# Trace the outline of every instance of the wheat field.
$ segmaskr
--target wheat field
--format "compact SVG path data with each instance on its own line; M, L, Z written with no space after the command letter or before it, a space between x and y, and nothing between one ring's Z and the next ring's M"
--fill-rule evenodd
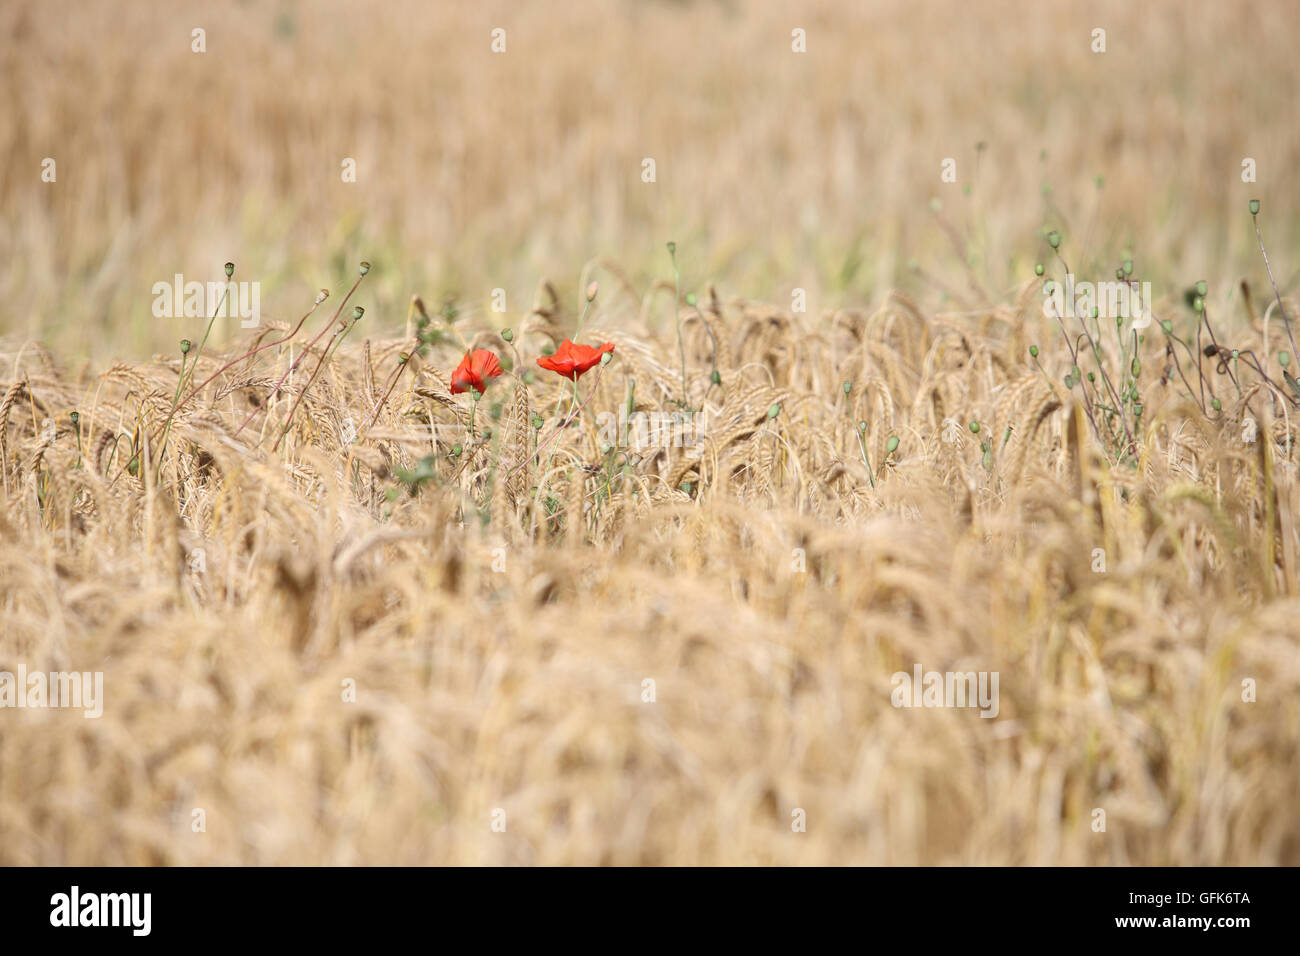
M1298 69L1286 45L1300 12L1281 4L1103 5L1083 18L1063 4L583 3L556 5L139 4L87 7L57 2L6 4L0 210L0 704L5 672L101 672L102 715L66 708L0 706L0 864L860 865L1300 864L1300 626L1300 384L1293 378L1300 246L1293 109ZM1090 280L1150 281L1147 327L1052 315L1042 289L1074 268ZM221 278L261 283L260 323L153 315L154 283ZM997 710L897 706L896 673L997 674ZM614 348L571 383L544 366L566 340ZM458 387L458 365L484 349L505 367L477 396ZM509 47L492 60L489 31L501 24ZM1107 26L1108 52L1089 51L1093 26ZM207 53L191 51L191 28L207 24ZM339 181L345 157L357 159L358 182Z

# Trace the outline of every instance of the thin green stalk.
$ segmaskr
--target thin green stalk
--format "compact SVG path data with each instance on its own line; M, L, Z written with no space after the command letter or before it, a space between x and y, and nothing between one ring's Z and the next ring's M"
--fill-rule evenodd
M668 248L674 271L674 315L682 372L682 408L689 408L687 389L686 362L680 315L680 273L675 254L676 248L675 242L668 242Z
M304 347L303 351L299 356L279 378L266 398L260 406L253 408L235 432L233 437L237 437L256 415L258 411L268 407L271 400L277 394L287 379L326 332L330 331L334 324L338 319L343 309L369 270L369 263L363 263L363 268L359 276L343 299L330 322Z
M1275 295L1292 347L1292 355L1300 359L1300 351L1297 347L1292 331L1291 321L1285 310L1282 300L1262 238L1262 234L1258 224L1258 203L1253 201L1251 205L1251 214L1258 242Z
M307 382L296 398L274 448L278 450L289 430L297 410L311 386L329 359L349 333L358 323L364 311L361 307L356 307L352 322L346 324L334 333L323 352L321 357Z

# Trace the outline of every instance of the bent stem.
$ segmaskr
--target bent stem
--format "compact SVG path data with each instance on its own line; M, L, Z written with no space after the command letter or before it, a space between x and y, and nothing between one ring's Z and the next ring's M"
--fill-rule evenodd
M163 460L167 445L171 423L178 407L178 399L183 386L186 381L186 361L187 353L182 352L182 365L175 392L172 409L163 427L159 450L158 476L160 480ZM191 379L196 369L199 357L214 325L216 317L222 310L228 296L231 276L228 276L226 286L219 301L215 307L195 354L195 358L189 372Z
M250 358L262 351L276 346L288 341L294 337L308 318L313 314L319 305L325 299L321 298L300 319L296 326L284 337L264 344L248 351L223 365L219 369L197 386L191 389L185 397L176 402L164 425L164 430L168 427L177 412L191 401L197 395L217 378L240 362Z
M335 331L334 335L327 344L323 353L307 382L296 398L273 450L278 450L290 428L295 414L302 401L319 374L323 367L338 347L359 321L359 317Z
M1292 354L1300 358L1300 352L1297 348L1292 331L1291 322L1283 305L1280 294L1262 238L1262 234L1258 224L1257 213L1252 213L1252 219L1256 233L1258 242L1275 295L1292 347Z
M373 414L367 429L367 434L373 429L379 415L388 400L402 373L409 364L410 353L402 353L399 357L398 367L392 375L384 393Z
M308 343L299 356L281 376L260 406L254 408L244 420L232 437L237 437L259 411L267 407L272 399L279 392L287 378L296 370L306 356L325 334L332 329L350 298L360 284L366 273L363 272L358 278L343 299L330 322Z

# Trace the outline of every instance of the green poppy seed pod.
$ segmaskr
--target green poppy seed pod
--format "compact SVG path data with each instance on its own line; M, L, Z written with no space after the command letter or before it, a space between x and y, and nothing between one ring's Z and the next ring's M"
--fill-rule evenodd
M722 381L722 378L719 371L716 368L711 371L710 380L713 385L721 385Z
M1043 263L1036 263L1034 267L1035 275L1041 277L1044 273L1045 269Z
M79 413L75 410L70 412L69 417L71 422L75 427L79 422Z
M1288 352L1283 351L1279 353L1278 358L1279 364L1284 368L1289 366L1291 357Z
M1130 399L1133 401L1137 401L1139 397L1139 393L1135 385L1130 392Z
M1161 327L1163 331L1167 334L1171 334L1173 329L1173 325L1171 320L1161 320Z
M1053 230L1048 233L1047 239L1049 244L1054 250L1059 248L1061 241L1061 234L1057 231Z
M1133 409L1135 418L1138 418L1142 415L1144 406L1140 403L1135 403Z
M1204 311L1204 301L1200 296L1196 296L1193 302L1193 308L1197 313Z
M1221 400L1217 397L1213 397L1211 401L1211 405L1213 409L1217 411L1221 410Z
M1063 383L1066 385L1067 389L1072 389L1075 383L1073 377L1068 373L1063 379Z
M403 352L399 354L399 364L406 364L409 360L410 356L409 353Z
M232 278L235 267L234 262L226 262L224 266L224 270L228 278Z
M1139 360L1135 357L1131 363L1131 374L1135 379L1140 377L1141 366Z
M1096 379L1094 372L1091 371L1087 374L1087 378L1090 383L1095 383Z
M588 303L592 302L596 299L599 289L598 281L593 281L587 286L586 293L586 300Z
M612 360L612 352L606 352L602 354L600 361L600 365L604 366L608 365Z
M667 249L670 254L670 256L675 255L676 247L675 241L669 241L667 244Z
M353 321L359 320L363 316L364 312L364 308L359 306L354 308L353 315Z
M501 330L500 335L503 340L508 343L512 342L514 337L513 330L510 328L505 328Z
M1203 297L1208 294L1208 283L1204 280L1198 280L1195 286L1197 295Z
M367 261L363 260L360 264L359 271L361 276L365 276L369 272L371 268L371 264Z
M604 455L608 455L612 449L612 445L606 441L601 443L601 453Z
M698 301L696 295L692 292L685 295L685 301L688 306L695 307Z
M1076 380L1081 377L1081 370L1077 364L1073 366L1070 373Z
M1256 199L1249 200L1249 209L1252 215L1257 215L1260 209L1260 201Z
M895 436L890 436L887 442L886 447L887 453L892 453L897 450L899 443L899 439Z
M532 427L536 430L540 430L544 424L544 420L540 416L535 414L531 420Z
M1231 352L1231 355L1234 360L1238 359L1239 355L1239 350L1234 348Z
M451 454L453 457L461 455L463 449L461 445L458 444L453 446L451 450Z
M326 289L320 289L315 299L315 304L318 305L325 301L329 295L329 291Z
M1032 357L1037 358L1039 354L1039 348L1035 345L1031 345L1029 348L1029 352Z
M980 424L976 421L971 421L968 426L971 432L975 434L978 434L980 430Z
M852 383L849 381L844 381L841 386L842 390L845 395L850 395L852 388Z
M180 349L183 355L188 353L192 347L191 341L187 339L183 339L180 343Z
M1132 259L1125 259L1122 265L1123 271L1126 276L1132 274L1134 266Z
M1117 280L1124 280L1124 273L1122 268L1117 268L1115 274Z
M867 423L864 421L859 421L857 426L859 433L865 434L867 427Z
M778 417L781 411L781 404L779 403L773 403L769 408L767 414L767 419L774 419Z

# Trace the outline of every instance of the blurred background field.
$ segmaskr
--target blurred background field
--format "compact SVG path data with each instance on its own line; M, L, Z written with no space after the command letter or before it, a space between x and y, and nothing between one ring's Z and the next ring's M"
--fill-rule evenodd
M0 667L104 672L103 719L51 708L0 711L0 864L1294 864L1300 861L1300 652L1300 402L1284 393L1288 344L1246 207L1253 198L1288 312L1299 314L1297 3L836 2L84 2L5 0L0 23ZM1167 320L1113 365L1136 436L1098 440L1106 398L1036 301L1035 261L1049 262L1049 229L1080 279L1107 280L1130 254ZM180 356L205 323L152 316L155 282L217 280L227 259L261 288L262 329L219 320L211 343ZM1001 674L999 717L892 706L891 675L910 669ZM698 409L700 445L608 448L594 423L621 407L661 416ZM564 336L617 343L611 362L579 383L588 404L573 428L559 423L569 387L534 363ZM1201 279L1220 344L1259 353L1274 382L1187 345L1175 377L1165 343L1202 328L1183 293ZM509 371L476 407L447 381L468 344L497 351ZM359 332L335 352L320 338L365 259ZM674 325L668 240L675 240L684 297ZM281 340L324 286L333 294L298 336ZM577 337L580 290L594 277L601 289ZM562 300L532 311L542 279ZM417 294L428 326L407 324Z
M377 265L363 304L380 333L399 330L411 293L486 310L492 288L506 289L509 314L526 312L540 278L551 278L572 304L583 265L599 257L625 271L636 287L670 274L663 242L678 242L685 289L716 281L721 292L789 305L793 287L808 289L808 313L877 303L895 287L934 307L971 308L1003 298L1046 253L1043 230L1061 228L1076 273L1105 280L1127 251L1160 298L1206 277L1221 316L1238 278L1266 281L1244 205L1259 197L1285 292L1300 266L1296 186L1299 5L1287 3L916 2L600 2L530 3L83 2L11 0L0 7L0 212L0 337L42 339L64 357L143 358L201 330L195 320L153 318L151 286L157 281L218 279L223 261L237 262L237 279L261 281L263 315L290 320L364 256ZM1242 158L1256 160L1258 183L1241 182ZM956 159L957 183L940 182L940 163ZM43 158L56 159L57 183L41 182ZM506 30L506 53L491 53L491 30ZM791 52L792 29L806 30L807 53ZM657 183L641 182L643 158L655 158ZM193 28L206 29L206 53L191 52ZM1106 53L1091 52L1093 28L1106 29ZM357 183L341 181L343 159L356 159Z

